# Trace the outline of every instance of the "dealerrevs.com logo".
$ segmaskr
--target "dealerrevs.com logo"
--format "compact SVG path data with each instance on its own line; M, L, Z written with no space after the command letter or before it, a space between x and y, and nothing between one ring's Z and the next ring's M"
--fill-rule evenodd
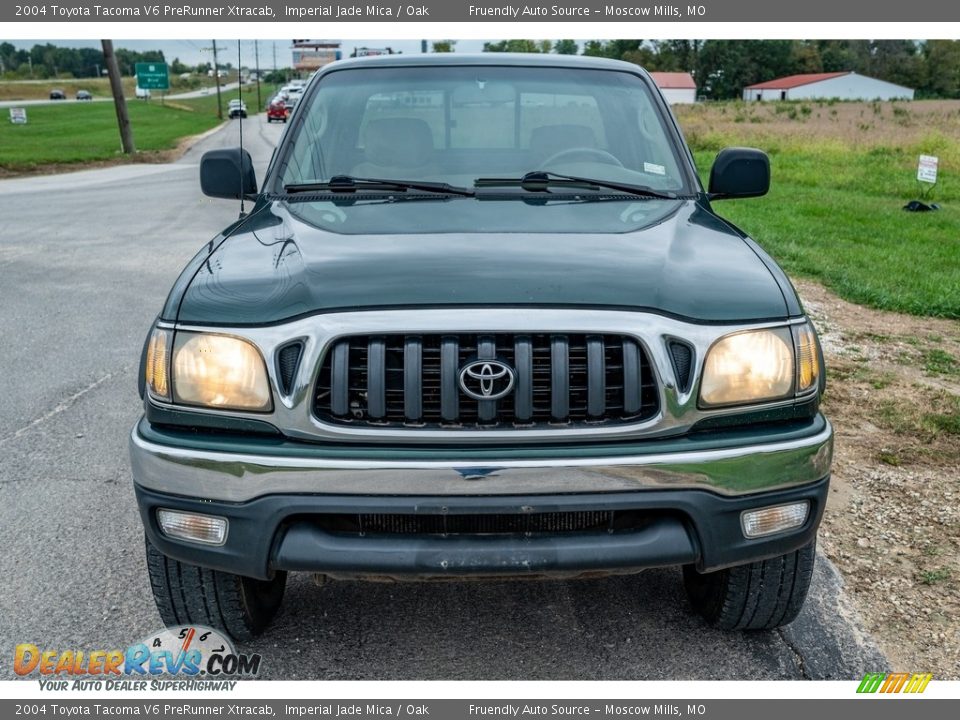
M231 641L223 634L209 627L193 625L168 628L152 634L125 649L83 651L44 649L29 643L17 644L14 655L14 671L21 676L37 675L43 690L232 690L238 678L251 679L259 674L262 657L258 654L237 653Z

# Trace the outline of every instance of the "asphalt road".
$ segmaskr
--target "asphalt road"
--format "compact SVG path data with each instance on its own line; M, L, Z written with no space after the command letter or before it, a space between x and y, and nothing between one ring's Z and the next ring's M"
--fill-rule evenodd
M34 99L24 100L6 100L0 101L0 108L18 107L54 104L67 104L81 102L74 99L75 90L70 90L67 94L67 100ZM198 98L216 94L215 88L203 88L198 90L166 95L163 99L172 100ZM240 83L232 82L221 85L221 92L226 92L237 88ZM83 102L113 102L113 98L109 96L99 96ZM153 91L152 100L159 101L162 95L161 91ZM134 96L126 97L127 102L133 102L138 99ZM255 94L255 84L244 88L252 88Z
M199 191L197 164L202 150L236 144L237 120L200 142L176 164L137 165L0 182L0 496L0 678L12 677L12 649L26 641L44 648L93 650L125 647L160 627L147 582L141 529L129 475L126 437L141 411L136 389L136 366L144 336L179 271L200 246L238 215L236 202L207 199ZM853 678L889 668L885 659L859 628L834 567L820 557L812 593L800 620L780 632L743 634L709 631L687 608L678 570L657 570L634 576L579 581L412 584L332 582L318 588L307 576L292 576L280 615L268 635L244 648L264 655L262 673L272 679L732 679ZM262 115L245 121L245 145L252 151L261 178L272 147L285 126L267 125Z

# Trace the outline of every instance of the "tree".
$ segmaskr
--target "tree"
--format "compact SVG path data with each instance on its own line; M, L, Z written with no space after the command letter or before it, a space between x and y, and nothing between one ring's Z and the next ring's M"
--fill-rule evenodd
M586 56L599 57L603 57L604 55L602 42L598 40L589 40L585 43L582 55Z
M526 39L514 39L510 40L504 40L497 42L485 42L483 46L483 52L504 52L527 53L549 53L552 46L552 42L548 40L538 41Z
M190 67L181 62L178 57L174 59L170 65L170 72L175 75L179 75L190 72Z
M880 79L908 87L916 88L924 82L924 69L922 56L916 43L910 40L876 40L871 42L871 58L869 66L869 74Z
M554 51L556 54L567 55L575 55L579 53L579 48L575 40L569 39L564 39L554 42Z
M0 45L0 72L11 72L16 70L19 65L16 61L16 47L11 43L3 41Z
M614 40L606 41L590 40L585 43L583 54L588 56L603 57L614 59L623 59L625 54L638 52L643 44L644 40Z
M821 58L823 72L839 72L852 71L864 73L869 72L870 51L870 42L865 40L828 40L824 41L815 41Z
M432 42L432 52L437 53L450 53L455 52L456 40L440 40Z
M930 40L925 44L923 52L927 74L926 81L923 86L925 94L945 98L960 98L960 41L952 40Z
M792 58L792 41L778 40L753 40L747 41L709 40L704 42L699 52L695 76L699 91L712 99L730 99L740 97L744 87L754 83L795 73Z
M648 70L659 70L657 63L657 55L654 48L646 45L641 45L638 49L625 51L620 59L636 64Z
M654 56L648 65L652 68L660 71L677 72L692 72L697 68L699 52L703 41L697 40L668 40L654 42L653 52Z
M823 72L823 62L816 42L798 41L793 44L792 53L792 71L794 74L807 73L818 73Z

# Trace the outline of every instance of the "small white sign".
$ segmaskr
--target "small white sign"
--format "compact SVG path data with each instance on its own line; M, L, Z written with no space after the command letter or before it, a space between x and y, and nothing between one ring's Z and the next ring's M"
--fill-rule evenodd
M25 108L19 108L11 107L9 110L10 122L16 124L27 124L27 114Z
M938 157L934 156L922 155L919 158L917 177L918 181L932 184L936 184L937 180L938 164Z

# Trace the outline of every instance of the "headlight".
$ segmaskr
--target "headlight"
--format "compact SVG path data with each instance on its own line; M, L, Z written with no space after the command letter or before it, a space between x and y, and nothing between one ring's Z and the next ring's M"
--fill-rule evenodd
M795 374L794 349L790 331L787 327L755 331L749 331L726 336L715 343L708 353L705 361L700 391L702 405L712 407L766 401L789 397L793 394Z
M269 411L272 407L271 397L265 364L259 352L251 343L231 336L177 331L173 353L173 380L172 385L174 402L215 408L260 411Z

